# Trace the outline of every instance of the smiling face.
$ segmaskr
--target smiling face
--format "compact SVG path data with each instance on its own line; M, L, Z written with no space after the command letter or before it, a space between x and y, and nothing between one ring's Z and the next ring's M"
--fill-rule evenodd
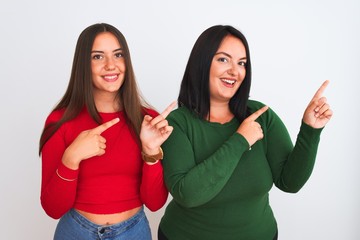
M125 71L126 70L125 61L123 54L123 51L118 40L112 33L108 32L104 32L97 35L94 41L91 53L91 62L92 78L94 89L94 96L95 98L100 96L107 95L115 96L122 85L124 81Z
M229 102L239 88L246 75L246 50L244 45L241 40L231 35L227 35L223 40L219 48L213 57L210 69L209 85L210 91L210 104L218 103Z

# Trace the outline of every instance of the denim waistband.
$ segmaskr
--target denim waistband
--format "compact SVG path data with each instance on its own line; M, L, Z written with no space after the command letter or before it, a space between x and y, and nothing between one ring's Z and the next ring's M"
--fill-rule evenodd
M95 233L102 235L109 235L106 237L109 237L113 235L115 236L121 234L121 233L126 231L131 228L139 222L144 218L146 217L145 214L143 207L135 215L128 219L119 223L111 225L99 225L92 222L76 211L77 210L71 209L69 212L69 214L78 224L92 232Z

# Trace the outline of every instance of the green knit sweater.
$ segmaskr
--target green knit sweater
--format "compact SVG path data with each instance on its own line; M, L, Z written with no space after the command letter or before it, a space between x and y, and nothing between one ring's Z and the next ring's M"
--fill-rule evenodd
M174 130L168 140L163 144L164 156L163 162L165 182L173 198L166 208L165 213L160 222L160 227L164 234L171 240L213 240L242 240L272 240L277 230L277 224L270 206L268 193L274 184L283 191L294 193L300 190L310 176L313 168L322 129L314 129L302 122L295 146L293 144L286 128L275 112L269 109L257 119L264 132L264 138L254 144L249 151L249 145L245 138L236 132L240 124L236 117L226 124L212 123L201 119L192 114L186 107L180 107L168 116L169 125L173 126ZM249 100L248 105L250 111L254 112L264 106L262 103Z

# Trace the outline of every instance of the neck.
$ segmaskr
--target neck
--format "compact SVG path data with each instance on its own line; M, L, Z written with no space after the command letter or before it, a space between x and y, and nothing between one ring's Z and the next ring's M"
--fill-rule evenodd
M210 122L215 122L222 123L220 124L226 123L232 120L234 116L229 107L229 103L219 103L215 104L211 103L210 106L210 113L209 118L208 118Z
M121 104L117 96L118 95L100 94L94 94L94 99L96 107L98 111L99 112L106 113L117 112L121 110L122 109Z

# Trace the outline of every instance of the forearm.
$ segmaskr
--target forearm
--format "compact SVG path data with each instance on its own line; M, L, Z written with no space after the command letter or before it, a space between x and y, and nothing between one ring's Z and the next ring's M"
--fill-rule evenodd
M281 181L277 182L278 187L283 190L289 192L296 192L300 190L309 178L312 172L315 162L318 146L320 139L320 134L323 129L316 129L312 128L304 123L302 123L295 145L286 162L283 169L283 173L281 177Z
M69 210L73 205L75 201L77 185L77 178L78 172L67 168L61 163L58 168L56 168L47 184L44 183L41 193L41 203L43 208L47 214L51 217L55 219L59 218Z
M178 203L188 207L194 207L204 204L214 198L223 188L231 176L243 153L248 150L248 142L240 135L235 133L218 149L206 159L199 161L201 163L196 164L191 144L184 139L179 138L165 143L164 148L166 152L164 161L165 181L173 197Z
M149 165L144 163L142 171L142 179L140 189L140 196L142 201L148 209L152 211L156 211L160 209L166 202L168 196L168 192L165 185L163 175L163 169L161 163L162 162L158 162L153 165Z
M43 147L41 156L42 162L42 172L41 195L41 203L46 213L51 217L56 219L61 217L65 213L73 206L76 197L77 181L79 170L73 170L64 165L62 161L62 157L66 147L59 133L56 133Z

